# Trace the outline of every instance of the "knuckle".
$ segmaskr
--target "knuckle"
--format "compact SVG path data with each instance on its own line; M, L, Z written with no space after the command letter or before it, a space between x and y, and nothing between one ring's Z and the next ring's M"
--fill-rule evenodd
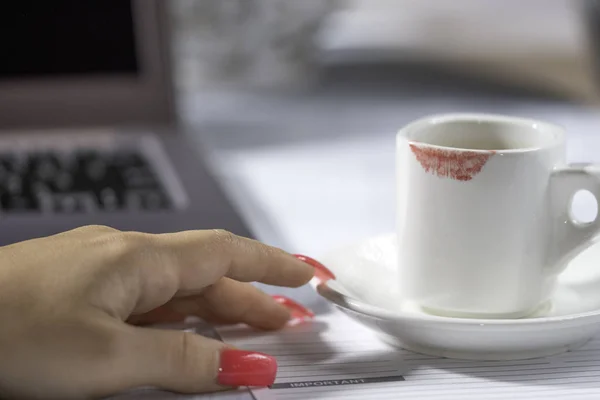
M85 233L96 233L98 234L107 233L120 232L116 229L108 226L102 225L87 225L75 229L74 232Z
M138 250L147 246L151 244L152 240L152 235L146 233L131 231L126 232L119 232L118 235L120 240L125 246L125 247Z
M239 240L238 236L234 234L229 231L222 229L214 229L212 232L212 241L218 245L226 247L234 246L238 244Z
M173 355L174 357L172 361L175 363L175 370L184 371L189 371L194 369L193 360L193 351L191 343L191 339L188 332L181 332L177 342L173 351Z
M137 282L144 282L145 290L152 294L153 298L166 301L171 298L178 288L180 280L177 268L171 268L178 261L171 254L157 235L132 231L130 232L118 232L109 234L100 239L102 243L99 249L102 254L104 269L109 272L128 279L132 278Z
M126 232L114 231L100 237L97 240L108 258L114 260L126 259L136 255L142 254L147 251L151 244L150 235L138 232Z
M171 351L171 370L179 372L179 378L184 382L193 382L200 387L207 382L202 382L202 380L211 380L211 375L216 373L216 362L209 359L209 355L202 351L197 345L196 339L193 333L189 332L181 332L176 340Z
M159 386L165 386L181 392L192 392L197 393L216 390L222 388L216 384L219 370L219 354L226 345L212 339L206 338L192 332L176 331L171 331L158 336L154 335L152 341L158 345L156 354L160 359L163 373L157 378Z
M267 245L261 243L260 246L260 251L264 257L269 258L279 257L280 256L285 255L285 252L281 249Z

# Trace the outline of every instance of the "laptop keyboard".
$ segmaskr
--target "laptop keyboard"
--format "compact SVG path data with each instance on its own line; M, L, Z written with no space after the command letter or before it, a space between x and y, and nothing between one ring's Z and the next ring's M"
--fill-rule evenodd
M78 150L69 152L0 153L0 209L2 213L87 213L103 211L157 211L170 209L172 205L166 191L148 159L141 152L120 150Z

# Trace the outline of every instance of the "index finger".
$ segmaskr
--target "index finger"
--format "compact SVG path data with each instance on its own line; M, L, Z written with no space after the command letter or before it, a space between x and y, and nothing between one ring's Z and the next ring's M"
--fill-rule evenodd
M198 289L213 284L223 276L236 280L246 282L255 281L278 286L298 287L308 282L314 274L314 268L280 249L263 244L257 241L235 235L229 232L220 230L210 231L187 231L175 233L157 235L157 243L160 251L168 254L168 258L172 259L171 266L177 269L180 280L180 290L185 291Z

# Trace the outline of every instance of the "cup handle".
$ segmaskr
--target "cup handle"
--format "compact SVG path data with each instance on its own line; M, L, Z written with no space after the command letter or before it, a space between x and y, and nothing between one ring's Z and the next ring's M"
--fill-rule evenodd
M553 239L550 243L548 266L550 274L559 274L564 270L572 258L592 244L600 232L600 214L596 217L594 221L588 222L577 221L572 215L571 208L574 195L581 190L586 190L592 193L600 205L600 165L588 164L572 164L553 171L550 184L551 192L552 209L555 220L553 228Z

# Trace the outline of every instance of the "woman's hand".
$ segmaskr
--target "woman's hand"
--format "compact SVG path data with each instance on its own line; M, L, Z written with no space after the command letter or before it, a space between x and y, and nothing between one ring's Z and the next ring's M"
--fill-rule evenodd
M230 323L242 322L261 329L275 329L283 326L292 316L309 316L310 312L297 304L280 298L272 298L246 282L257 281L268 284L295 287L305 284L313 275L313 268L282 251L223 231L193 231L155 235L132 232L122 232L107 227L89 226L46 238L37 239L0 248L0 397L76 399L100 397L134 387L151 386L181 392L205 392L246 385L268 385L275 379L276 360L266 355L233 349L222 343L193 333L136 326L132 323L152 322L154 317L176 313L193 314L210 321Z

